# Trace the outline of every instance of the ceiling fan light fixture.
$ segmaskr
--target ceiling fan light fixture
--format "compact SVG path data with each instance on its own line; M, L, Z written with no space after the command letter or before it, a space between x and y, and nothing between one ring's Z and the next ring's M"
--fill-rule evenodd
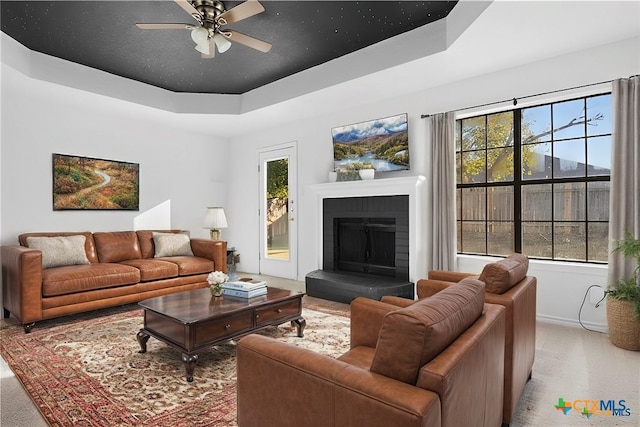
M204 55L210 55L211 51L210 52L210 47L208 43L203 43L205 44L198 44L195 46L195 50L196 50Z
M197 48L202 48L209 43L207 43L208 39L209 33L207 29L203 27L196 27L191 31L191 35L192 39L197 45L196 50L201 51Z
M225 52L231 47L232 43L224 36L222 34L216 33L213 38L214 41L217 48L220 53L224 53Z

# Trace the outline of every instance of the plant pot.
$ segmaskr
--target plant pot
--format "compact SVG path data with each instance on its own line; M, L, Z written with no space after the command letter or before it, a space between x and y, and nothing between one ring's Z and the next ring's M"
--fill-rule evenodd
M369 180L374 179L375 173L375 169L361 169L358 171L362 180Z
M606 305L607 319L609 330L609 339L615 346L629 350L640 351L640 323L636 318L633 311L633 303L628 301L623 301L611 298L607 298Z

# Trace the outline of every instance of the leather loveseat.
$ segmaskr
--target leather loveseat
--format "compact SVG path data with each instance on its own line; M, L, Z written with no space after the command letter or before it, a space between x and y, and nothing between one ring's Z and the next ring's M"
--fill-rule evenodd
M537 281L535 277L527 276L529 262L526 256L515 253L505 259L485 265L480 275L468 273L434 270L429 272L428 278L417 281L417 290L418 298L430 297L466 278L477 278L486 284L485 302L492 304L499 304L506 308L506 319L504 392L503 419L503 426L507 426L511 423L517 405L527 382L531 377L535 354L536 318L536 297Z
M61 232L21 234L18 239L20 245L2 247L2 282L4 315L6 319L11 313L24 325L26 333L30 331L36 321L135 302L148 298L208 286L207 277L209 273L216 270L226 272L226 242L206 239L193 239L177 230L162 231L142 230L137 231L103 232Z
M342 427L359 426L381 427L442 426L450 427L499 426L502 418L504 335L504 307L484 303L484 283L468 278L465 283L453 286L434 297L415 302L404 299L406 307L360 297L351 302L351 325L350 350L337 359L254 334L240 339L237 349L237 401L238 423L240 427L263 426L338 426ZM389 301L402 301L396 297Z

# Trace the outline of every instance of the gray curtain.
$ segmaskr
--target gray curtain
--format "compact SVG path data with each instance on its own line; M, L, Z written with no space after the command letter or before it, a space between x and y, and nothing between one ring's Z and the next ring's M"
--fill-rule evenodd
M608 284L614 284L618 279L630 277L634 269L634 263L630 260L625 260L621 254L611 254L611 249L616 246L616 241L624 238L625 233L629 232L636 238L640 238L640 75L632 78L615 80L612 87L613 109L613 116L612 166L611 175L609 231Z
M455 156L455 137L454 128L455 120L454 113L449 112L434 115L430 117L432 156L431 174L432 196L431 206L432 210L432 252L431 269L440 270L455 270L456 248L456 211L455 203L456 199Z

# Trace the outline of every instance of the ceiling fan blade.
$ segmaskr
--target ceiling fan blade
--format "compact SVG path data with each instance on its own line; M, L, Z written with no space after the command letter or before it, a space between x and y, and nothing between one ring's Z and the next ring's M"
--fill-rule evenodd
M243 44L247 46L265 53L269 51L272 46L271 44L247 35L238 32L230 29L226 29L221 32L224 36L235 42Z
M192 29L195 27L191 24L171 23L137 23L136 25L138 28L145 29Z
M201 20L201 16L197 9L194 8L190 1L186 0L175 0L173 1L177 4L184 10L193 17L200 22Z
M231 24L260 13L265 10L263 6L256 0L249 0L221 14L218 19L221 25Z
M203 53L201 56L202 59L210 59L215 57L215 51L216 49L215 44L213 38L210 38L208 42L209 44L209 51L210 53L208 55Z

